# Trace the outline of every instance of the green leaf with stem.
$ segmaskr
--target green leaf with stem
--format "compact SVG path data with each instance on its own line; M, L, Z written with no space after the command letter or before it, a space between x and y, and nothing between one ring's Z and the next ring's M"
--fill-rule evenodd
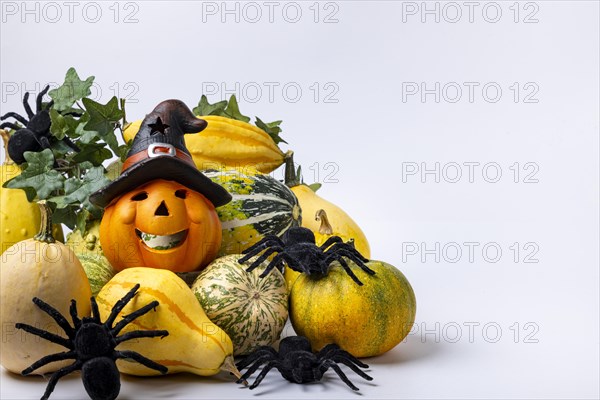
M59 111L67 110L77 101L90 95L91 91L90 89L94 80L94 76L89 77L84 81L80 79L75 69L70 67L66 74L64 83L59 88L51 90L48 94L54 101L53 108Z
M35 190L36 196L32 198L30 197L34 193L30 190L26 192L29 201L48 199L58 191L63 190L65 178L57 171L53 168L55 160L51 149L45 149L40 152L25 152L26 165L21 174L6 182L3 186L14 189L22 189L29 188Z
M273 140L277 144L282 142L287 144L288 143L279 136L282 131L279 125L283 122L281 120L275 121L268 123L263 122L260 118L256 117L256 126L266 132Z

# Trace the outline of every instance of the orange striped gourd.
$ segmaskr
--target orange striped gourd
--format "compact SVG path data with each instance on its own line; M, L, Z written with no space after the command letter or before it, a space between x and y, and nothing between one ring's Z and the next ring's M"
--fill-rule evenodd
M233 345L228 335L209 320L196 298L184 281L168 270L138 267L126 269L120 272L103 287L97 297L102 321L108 317L114 304L139 282L140 288L137 294L120 313L116 323L124 316L144 306L152 301L157 300L159 305L156 309L138 318L124 328L121 334L136 330L167 330L170 334L161 340L153 341L150 346L146 340L137 340L125 341L118 346L116 350L133 350L167 367L169 373L188 372L204 376L216 375L220 370L232 372L236 377L240 376L233 362ZM140 364L119 360L117 364L119 370L124 373L140 376L159 375L158 371L147 368Z

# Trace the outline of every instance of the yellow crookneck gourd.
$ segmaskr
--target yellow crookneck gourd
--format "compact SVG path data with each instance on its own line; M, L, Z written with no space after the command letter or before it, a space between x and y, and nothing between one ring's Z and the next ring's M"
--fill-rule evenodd
M104 321L110 313L113 305L139 282L140 288L137 294L121 312L117 320L156 299L160 305L153 311L138 318L124 328L122 334L136 330L167 330L169 335L149 345L143 341L127 341L120 344L116 349L136 351L168 368L168 373L188 372L203 376L215 375L221 370L231 372L239 379L240 375L234 364L232 341L226 333L209 320L195 296L185 282L169 270L137 267L125 269L117 274L102 288L97 297L101 317ZM117 366L121 372L133 375L142 376L159 375L158 371L147 368L140 364L119 360Z
M298 200L304 216L302 220L302 226L308 228L316 234L317 244L321 244L330 236L338 236L346 242L352 240L356 249L366 258L370 258L370 247L365 235L357 223L341 208L316 194L314 190L307 185L302 183L294 168L293 153L290 151L286 157L285 180L286 185L292 189ZM325 217L325 221L321 220Z
M285 155L272 138L263 130L249 123L221 116L211 115L198 117L208 122L208 126L200 134L190 135L185 135L185 143L197 167L201 170L211 169L252 167L263 173L269 173L283 164ZM142 121L138 120L129 124L122 134L125 142L132 140L139 130Z
M28 201L24 191L20 189L13 189L1 187L7 181L21 174L21 168L9 158L7 149L9 136L5 130L0 130L0 135L3 141L5 149L5 159L0 168L0 253L2 253L11 246L23 240L32 238L39 231L41 218L39 207L34 203ZM53 225L53 237L60 242L64 241L62 229L61 225Z

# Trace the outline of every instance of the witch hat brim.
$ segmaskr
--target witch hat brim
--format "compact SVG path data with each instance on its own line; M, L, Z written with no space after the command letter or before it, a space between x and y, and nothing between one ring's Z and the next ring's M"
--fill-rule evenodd
M224 205L231 201L231 195L221 186L213 182L196 168L180 161L175 158L170 158L163 157L159 158L152 158L147 161L139 163L129 169L121 175L113 182L104 188L90 195L90 202L102 208L106 207L116 198L146 183L156 179L163 179L177 182L203 195L216 207Z
M155 179L163 179L177 182L203 195L216 207L224 205L231 201L231 195L221 186L212 181L198 170L185 146L183 135L187 133L198 133L207 126L206 121L199 119L179 100L168 100L159 104L143 121L139 131L136 135L120 176L105 187L90 195L89 199L91 203L103 208L107 206L117 198L130 191Z

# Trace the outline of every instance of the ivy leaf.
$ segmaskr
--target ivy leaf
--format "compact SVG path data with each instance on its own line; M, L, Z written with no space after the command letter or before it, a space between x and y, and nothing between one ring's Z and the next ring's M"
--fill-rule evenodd
M84 236L87 231L88 225L89 220L92 215L88 210L84 209L77 214L76 223L77 228Z
M82 101L86 110L90 114L90 119L85 125L83 129L90 131L96 131L102 137L110 133L114 133L115 124L124 116L124 112L119 107L119 103L117 97L113 96L105 106L88 98L84 98Z
M64 186L65 190L65 195L51 198L50 201L56 204L58 208L65 208L73 204L80 204L94 216L99 217L102 215L101 210L89 202L89 195L106 186L111 181L104 176L104 168L101 166L89 168L82 180L75 177L68 178L65 182Z
M287 144L288 143L279 136L282 131L279 125L283 122L281 120L275 121L268 123L264 123L260 118L256 117L256 121L255 125L259 128L266 132L273 140L277 144L282 142Z
M51 122L50 131L57 139L62 140L65 136L69 129L66 122L64 117L54 108L49 111Z
M75 154L72 160L78 163L89 161L94 166L98 166L102 165L102 162L108 159L112 158L113 155L111 151L105 147L104 143L91 143L84 146L80 144L81 151Z
M25 152L24 155L27 164L21 174L6 182L3 186L9 188L17 189L18 188L22 189L29 188L35 190L36 196L32 197L33 192L30 190L25 190L29 201L33 201L35 197L38 199L47 199L56 191L63 189L65 178L57 171L53 169L54 161L53 152L49 149L45 149L40 152Z
M75 228L77 220L77 214L79 211L79 205L70 205L64 208L57 208L53 211L52 218L53 223L60 224L65 224L68 228L73 229ZM56 204L51 202L50 202L52 204Z
M222 116L224 111L227 106L228 102L225 100L212 104L209 103L206 96L202 95L197 107L194 108L193 111L195 115L202 116L215 115Z
M223 116L233 119L245 122L249 122L250 118L241 114L236 97L232 95L225 110L223 112Z
M90 89L94 80L94 76L90 76L84 81L81 80L74 68L69 68L66 74L64 83L60 87L49 92L49 96L54 100L54 104L53 108L60 111L67 110L77 101L90 95L91 91Z
M99 138L98 132L92 131L88 131L81 129L79 130L81 134L79 143L82 144L89 144L97 142Z
M307 185L314 193L322 187L322 184L320 183L312 183L314 184Z

